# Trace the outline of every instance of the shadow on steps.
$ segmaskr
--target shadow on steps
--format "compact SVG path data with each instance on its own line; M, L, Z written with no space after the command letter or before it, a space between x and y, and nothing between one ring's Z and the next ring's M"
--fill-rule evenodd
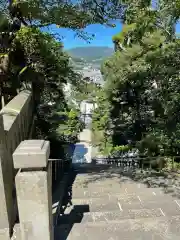
M75 205L69 214L65 214L59 217L58 224L55 229L54 234L54 240L64 240L68 239L68 237L72 229L74 224L77 223L81 223L82 220L84 216L84 213L86 213L90 211L89 209L89 205Z
M79 174L79 168L72 167L68 173L64 175L64 176L56 188L56 190L53 194L53 207L54 213L53 215L55 227L54 234L54 240L66 240L72 228L75 223L80 223L82 220L85 212L89 212L89 205L78 205L74 206L69 214L65 214L66 209L69 210L71 205L72 207L72 190L74 182L76 178L77 174Z

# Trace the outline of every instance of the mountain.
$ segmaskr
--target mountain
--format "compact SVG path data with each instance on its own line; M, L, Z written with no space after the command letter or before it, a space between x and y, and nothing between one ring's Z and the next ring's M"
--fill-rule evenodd
M109 47L95 47L90 46L88 47L79 47L73 48L69 50L68 51L69 54L75 62L83 61L83 60L87 62L91 62L98 63L102 61L104 59L112 55L114 51L114 49Z

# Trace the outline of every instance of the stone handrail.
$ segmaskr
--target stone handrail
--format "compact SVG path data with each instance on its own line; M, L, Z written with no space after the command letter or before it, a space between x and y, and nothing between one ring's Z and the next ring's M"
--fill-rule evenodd
M51 171L48 164L48 160L50 152L50 145L48 141L40 140L27 140L20 143L20 144L13 154L14 167L19 170L16 176L15 183L16 181L16 186L18 205L20 224L21 240L28 240L26 239L39 240L41 239L46 240L53 240L53 228L52 209L51 178Z
M3 239L3 240L10 239L10 235L17 215L16 197L15 190L15 184L14 179L17 172L14 168L12 156L13 153L21 141L28 139L32 127L31 127L33 120L33 102L32 93L26 90L21 92L8 103L0 112L0 195L1 193L0 202L0 240Z

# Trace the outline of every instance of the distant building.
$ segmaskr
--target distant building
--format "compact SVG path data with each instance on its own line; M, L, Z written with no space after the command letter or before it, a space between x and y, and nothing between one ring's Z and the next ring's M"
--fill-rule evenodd
M97 104L86 100L85 100L81 102L80 106L81 118L84 122L86 126L87 129L90 125L92 120L92 114L93 110L97 107Z
M84 78L91 78L89 79L95 83L103 84L103 78L100 70L98 69L88 67L84 67L81 72L81 74L82 74Z

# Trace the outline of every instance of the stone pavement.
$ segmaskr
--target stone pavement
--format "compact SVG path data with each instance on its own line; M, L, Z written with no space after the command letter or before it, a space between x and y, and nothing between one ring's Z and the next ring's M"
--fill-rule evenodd
M89 169L89 172L85 166L79 170L73 185L72 199L73 207L70 207L60 219L58 227L55 230L55 240L91 240L89 239L98 240L102 239L106 240L176 240L180 239L180 199L164 192L162 188L158 187L154 188L148 187L144 184L127 177L118 169L109 168L104 170L100 167L96 166Z

